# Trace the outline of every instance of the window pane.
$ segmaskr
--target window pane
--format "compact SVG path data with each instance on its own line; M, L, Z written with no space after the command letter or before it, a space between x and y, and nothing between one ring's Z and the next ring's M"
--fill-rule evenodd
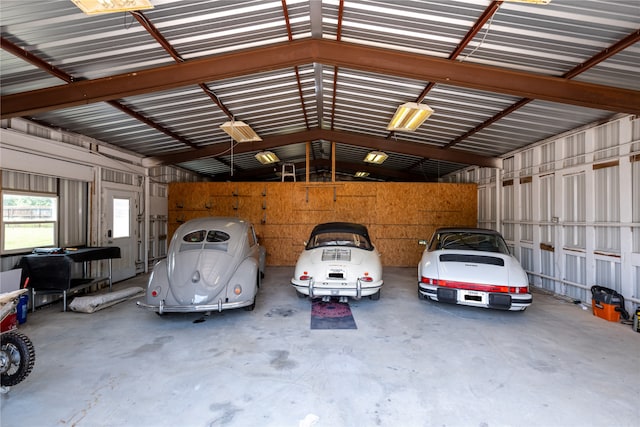
M57 246L57 227L56 223L58 214L58 198L53 196L30 194L2 193L2 200L3 212L2 231L3 251L16 251L32 249L36 247Z
M130 199L121 199L113 198L113 237L117 238L130 237Z
M3 218L4 222L31 222L54 221L57 219L57 199L54 197L13 194L3 194Z
M4 249L8 251L20 249L50 246L55 246L55 228L54 223L15 224L9 223L5 223L4 227L5 241Z

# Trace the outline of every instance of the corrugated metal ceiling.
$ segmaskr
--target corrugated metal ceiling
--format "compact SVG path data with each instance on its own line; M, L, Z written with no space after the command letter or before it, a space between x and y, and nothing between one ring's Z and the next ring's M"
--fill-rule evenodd
M556 0L546 5L480 0L430 1L304 0L200 1L152 0L155 9L141 12L86 16L68 0L41 2L3 0L0 4L2 31L1 74L2 118L21 116L94 138L148 157L147 164L174 164L217 180L279 180L280 165L263 166L253 156L265 147L276 153L282 161L295 164L297 173L304 174L308 141L311 179L325 180L333 165L331 141L335 144L335 169L340 179L351 179L357 170L370 172L369 180L431 181L472 164L488 164L508 152L595 121L607 119L620 112L636 114L640 90L640 4L634 0L609 1L587 0L571 2ZM212 78L168 87L159 79L156 87L139 92L134 85L121 96L109 96L70 106L51 98L45 107L26 113L37 97L31 91L68 85L70 93L82 83L97 87L103 79L216 57L238 69L235 53L254 52L259 67L217 78L217 68L210 71ZM602 109L599 104L559 103L544 98L537 76L564 77L594 85L626 89L619 108ZM328 41L332 49L350 46L364 47L347 67L328 57L273 67L265 49L311 39ZM482 82L474 82L475 75L449 80L445 77L432 81L381 70L395 69L383 48L425 61L424 76L429 75L430 59L480 66ZM436 112L418 131L390 133L385 129L398 104L413 101L428 103ZM218 126L229 119L246 121L264 139L263 143L234 144ZM524 74L514 94L494 86L491 68ZM362 160L370 149L383 150L391 156L383 165L368 165ZM278 64L288 62L286 50L273 51ZM27 106L9 111L15 98ZM420 76L422 66L410 74ZM41 92L45 98L55 92Z

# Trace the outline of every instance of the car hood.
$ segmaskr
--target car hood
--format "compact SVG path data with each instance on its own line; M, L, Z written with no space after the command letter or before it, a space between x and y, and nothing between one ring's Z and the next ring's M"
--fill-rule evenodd
M513 278L520 280L522 270L517 260L509 255L497 253L482 253L475 251L448 251L437 251L432 254L438 261L438 274L440 279L444 280L485 284L504 285L514 285Z
M217 299L218 294L222 292L236 269L238 264L234 257L225 252L212 250L180 252L169 257L167 264L170 292L180 304L204 304Z

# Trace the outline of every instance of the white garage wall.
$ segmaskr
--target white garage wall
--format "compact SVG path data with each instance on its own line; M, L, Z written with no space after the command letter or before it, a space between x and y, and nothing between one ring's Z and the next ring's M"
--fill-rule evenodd
M146 271L149 266L166 255L167 183L177 181L194 181L199 178L191 172L172 167L143 168L141 157L109 146L91 138L51 128L22 119L1 120L0 133L0 167L3 188L57 194L60 199L60 224L58 245L62 247L85 245L104 245L104 217L100 214L102 189L108 187L130 189L140 195L136 200L138 213L135 234L138 238L138 245L134 260L137 272ZM9 256L0 256L0 271L12 270L22 255Z
M594 285L605 286L616 290L624 296L629 311L640 302L640 119L633 116L618 116L609 122L600 123L549 139L505 156L502 170L470 168L447 177L448 182L478 182L478 226L500 230L528 273L532 284L566 296L590 303L591 297L590 287Z

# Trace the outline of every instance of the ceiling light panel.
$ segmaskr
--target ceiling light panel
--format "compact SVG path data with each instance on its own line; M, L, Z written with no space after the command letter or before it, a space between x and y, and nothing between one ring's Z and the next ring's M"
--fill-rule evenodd
M153 9L153 6L149 0L70 0L87 15L92 15L108 13Z

